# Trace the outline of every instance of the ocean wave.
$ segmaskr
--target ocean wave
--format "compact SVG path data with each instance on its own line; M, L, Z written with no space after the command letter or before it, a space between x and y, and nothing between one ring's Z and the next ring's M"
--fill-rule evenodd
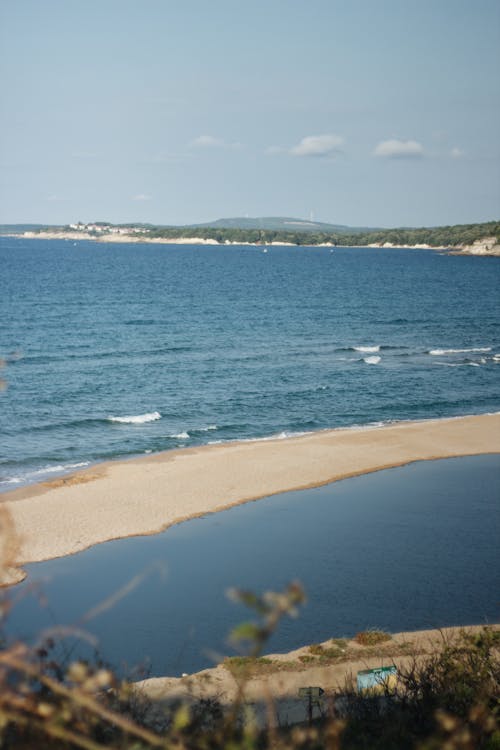
M374 346L356 346L352 347L352 350L364 353L374 353L380 351L381 346L380 345L376 345Z
M441 356L454 354L459 353L474 353L487 352L491 351L492 347L478 347L476 348L447 349L437 349L429 350L428 354L435 356Z
M344 427L332 428L332 431L340 431L344 430L355 431L362 431L375 429L393 424L397 424L399 420L393 420L389 419L387 420L380 420L363 424L357 424L357 423Z
M481 365L480 363L474 362L462 362L458 363L438 362L434 362L435 365L441 366L452 367L452 368L457 367L471 366L476 367L480 367Z
M176 433L170 434L165 437L172 439L178 439L185 440L189 439L194 435L199 433L203 433L217 430L218 426L214 424L210 425L196 428L192 428Z
M81 468L89 465L90 461L85 461L68 464L60 464L52 466L48 466L30 473L34 476L41 475L48 473L53 473L65 471L77 468Z
M59 464L48 466L35 470L27 472L21 475L17 475L4 479L0 479L0 484L18 484L24 482L28 482L32 479L39 478L47 474L58 473L64 473L76 469L86 467L90 465L90 461L84 461L68 464Z
M224 442L239 442L243 443L260 442L265 442L277 440L283 440L312 434L313 431L294 431L284 430L278 433L274 433L270 435L250 438L235 438ZM212 444L214 444L222 441L212 441Z
M291 431L285 430L273 435L268 438L272 440L276 439L283 440L291 438L299 437L307 435L312 434L312 431Z
M110 416L106 420L114 423L135 424L140 424L158 420L161 419L161 414L157 411L143 414L141 415L125 416L121 417L117 416Z
M381 360L381 356L370 356L362 359L367 364L373 365L377 365Z
M380 345L346 346L341 346L334 349L334 353L351 352L357 352L366 354L390 351L394 352L398 356L406 354L409 347L405 345L379 344Z

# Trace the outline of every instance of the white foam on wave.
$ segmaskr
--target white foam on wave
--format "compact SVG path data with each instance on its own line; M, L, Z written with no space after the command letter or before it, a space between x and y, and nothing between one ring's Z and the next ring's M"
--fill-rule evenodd
M367 364L373 365L377 365L381 360L381 356L370 356L362 359Z
M208 441L207 445L215 445L237 443L266 442L276 440L281 440L308 435L335 432L361 432L373 430L391 426L418 424L428 424L443 421L461 420L465 417L476 416L493 416L500 415L500 412L487 412L483 414L468 414L445 417L434 417L418 419L411 419L403 420L391 419L375 421L367 423L355 424L336 427L328 427L316 430L298 432L288 431L283 431L279 433L271 435L251 438L234 438L222 440L223 439Z
M306 435L311 434L311 431L286 431L286 430L272 436L271 435L271 439L280 439L280 440L303 436Z
M53 473L65 471L77 468L81 468L89 465L90 462L85 461L65 465L61 464L52 466L48 466L30 473L30 477L31 476L41 475L47 473Z
M302 436L312 434L312 431L287 431L285 430L278 433L262 437L248 438L239 439L237 438L232 441L227 442L263 442L277 440L283 440Z
M161 414L157 411L140 415L125 416L121 417L117 416L111 416L107 418L109 422L128 424L141 424L161 419Z
M441 356L453 354L458 353L464 353L487 352L491 351L491 347L478 347L476 348L450 349L434 349L429 351L429 354L435 356Z
M84 462L79 462L67 464L59 464L45 467L33 471L27 472L23 475L18 476L14 476L8 479L0 481L0 484L17 484L23 482L28 482L31 478L40 477L46 474L59 473L64 473L74 469L83 468L90 465L90 461L82 461Z
M364 353L372 353L380 351L380 345L376 345L374 346L357 346L353 347L353 350L358 351Z
M332 431L363 431L375 429L397 423L397 420L381 420L363 424L355 424L344 427L331 428Z
M479 367L481 366L480 363L474 362L451 363L443 362L434 362L434 364L439 366L456 367L462 367L466 366Z
M190 438L191 436L190 432L187 430L176 433L170 434L166 437L173 439L177 439L186 440ZM191 432L195 432L196 433L201 432L205 432L214 431L218 429L217 425L213 424L214 425L209 425L204 427L196 428L192 428Z

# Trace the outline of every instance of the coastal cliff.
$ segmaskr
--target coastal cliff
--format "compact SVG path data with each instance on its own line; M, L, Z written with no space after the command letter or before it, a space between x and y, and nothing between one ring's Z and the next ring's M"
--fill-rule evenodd
M460 246L458 254L500 256L500 244L495 236L490 237L486 237L477 240L471 244Z

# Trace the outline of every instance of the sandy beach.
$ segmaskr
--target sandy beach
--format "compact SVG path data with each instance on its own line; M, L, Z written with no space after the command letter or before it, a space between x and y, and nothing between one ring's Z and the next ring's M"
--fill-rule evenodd
M244 702L251 706L259 725L263 726L268 722L277 726L284 723L294 723L306 720L306 703L298 695L299 688L309 685L319 686L325 691L322 700L322 710L326 710L331 700L343 692L345 688L355 689L357 671L384 666L396 666L397 670L408 668L414 658L421 659L440 650L444 643L452 644L463 634L472 635L481 633L483 626L469 626L396 633L389 640L374 647L362 646L353 639L340 641L339 654L329 661L313 655L308 645L291 652L265 655L267 663L247 674L244 691ZM218 700L223 708L227 710L237 698L240 676L222 663L212 668L182 677L160 677L147 679L135 684L137 689L153 700L157 711L178 701L190 704L200 700ZM319 645L327 652L332 646L330 640ZM489 625L492 631L498 631L499 625ZM316 645L315 654L320 653ZM317 708L315 716L320 715Z
M3 584L22 580L25 573L17 566L71 554L109 540L131 536L153 534L184 520L285 491L314 487L341 479L415 461L500 452L500 414L494 414L415 422L407 422L379 427L322 431L298 437L229 443L167 452L131 460L104 463L55 480L19 489L0 496L2 531L0 555Z

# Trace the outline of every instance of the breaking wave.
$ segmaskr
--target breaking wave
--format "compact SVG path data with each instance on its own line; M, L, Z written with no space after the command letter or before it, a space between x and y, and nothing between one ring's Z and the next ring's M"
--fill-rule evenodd
M377 345L373 346L358 346L352 347L352 350L364 353L372 353L380 351L380 345Z
M16 475L9 478L0 480L0 484L17 484L40 478L47 474L58 473L64 473L76 469L86 467L90 465L90 461L85 461L67 464L59 464L51 466L47 466L36 470L27 472L22 475Z
M133 424L140 424L158 420L161 419L161 415L157 410L155 412L132 416L111 416L107 418L108 421L116 423Z
M376 365L381 361L381 357L379 356L370 356L362 359L367 364L372 365Z
M212 424L207 426L196 428L190 428L190 430L186 430L176 433L168 435L169 438L186 440L199 433L203 433L217 430L219 426Z
M457 363L439 362L435 362L434 364L438 366L443 366L455 368L456 367L462 367L466 366L479 367L481 366L481 363L475 362L461 362Z
M491 351L491 347L479 347L477 348L472 348L450 349L437 349L429 350L429 355L440 356L449 355L459 353L474 353L487 352Z

